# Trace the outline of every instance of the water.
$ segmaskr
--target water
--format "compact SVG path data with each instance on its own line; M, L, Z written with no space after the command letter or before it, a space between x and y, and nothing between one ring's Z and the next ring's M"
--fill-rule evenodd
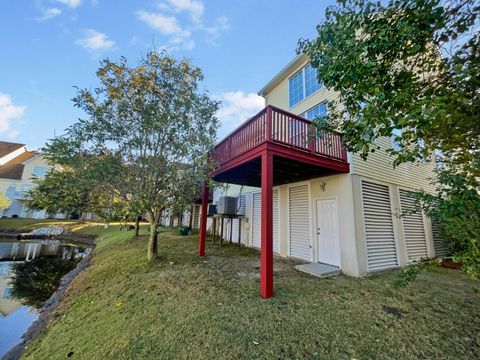
M61 277L73 269L81 258L91 251L87 245L72 243L64 243L57 240L36 240L14 241L10 239L0 239L0 358L11 348L21 341L22 336L28 328L38 317L37 309L51 296L58 286Z

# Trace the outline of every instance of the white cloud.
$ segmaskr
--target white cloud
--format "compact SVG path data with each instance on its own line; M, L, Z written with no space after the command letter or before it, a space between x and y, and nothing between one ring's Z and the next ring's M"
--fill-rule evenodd
M106 34L97 31L93 29L88 29L84 31L85 38L77 39L76 44L85 48L90 51L95 51L108 50L113 48L115 44L114 40L110 40Z
M152 13L144 11L137 11L136 14L138 18L152 28L159 31L160 33L169 37L169 42L171 46L171 50L182 48L185 49L192 49L195 45L194 41L191 38L191 32L182 28L178 22L175 16L165 15L161 13Z
M173 16L167 16L160 13L151 13L144 11L137 11L136 13L138 18L144 22L152 28L159 31L164 34L172 34L177 33L182 31L182 30L178 23L176 18Z
M42 15L35 20L40 21L47 21L55 17L60 15L62 12L60 9L56 8L48 8L42 10Z
M231 131L252 116L261 110L266 105L263 97L259 96L255 93L246 93L242 91L236 91L234 92L222 92L215 97L222 102L222 106L217 113L217 116L221 123L220 135L222 136Z
M82 0L56 0L57 2L65 5L71 8L76 8L82 4Z
M193 21L197 22L201 20L204 10L204 5L202 1L194 0L167 0L168 4L173 11L178 13L183 12L188 12L191 16ZM168 6L164 6L167 4L160 4L160 8L168 8Z
M26 107L24 106L20 106L14 105L11 98L9 94L0 93L0 133L8 132L11 128L11 121L14 119L23 117ZM16 131L11 131L7 136L13 138L19 133Z
M138 19L142 21L155 30L166 36L167 42L166 48L171 50L186 49L191 49L195 47L195 43L193 39L194 33L202 33L206 36L205 41L210 44L216 45L216 41L222 33L229 28L227 16L221 16L216 18L214 24L210 26L206 26L203 19L204 11L204 3L200 0L165 0L157 5L157 12L151 12L140 10L135 13ZM181 16L182 13L189 15L187 18Z
M223 32L227 31L229 28L228 18L225 16L221 16L215 19L215 24L212 26L207 27L203 27L203 30L207 33L207 37L206 39L210 44L215 45L217 44L217 40Z

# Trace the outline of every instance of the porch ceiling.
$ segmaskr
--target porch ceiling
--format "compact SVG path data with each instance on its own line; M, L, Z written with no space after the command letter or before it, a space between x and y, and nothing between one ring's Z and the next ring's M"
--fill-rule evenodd
M273 156L273 184L274 186L301 181L337 173L338 171L314 165L301 162L278 156ZM231 169L214 176L214 180L218 182L257 187L261 187L261 158L259 157Z

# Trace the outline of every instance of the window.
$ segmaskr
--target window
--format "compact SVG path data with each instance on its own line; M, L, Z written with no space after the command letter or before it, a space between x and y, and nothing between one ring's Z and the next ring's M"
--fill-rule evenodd
M293 106L299 102L304 98L303 93L303 71L300 71L289 80L289 106L291 107Z
M48 170L46 167L42 167L38 166L33 169L33 175L37 177L44 177L46 174Z
M4 289L3 298L7 299L12 297L12 289L10 288L6 288Z
M292 107L298 103L305 98L311 95L322 87L322 84L318 82L316 70L309 64L303 68L289 79L289 107Z
M322 117L326 115L327 113L327 108L326 103L322 103L312 108L306 112L302 114L303 117L309 120L313 120L318 116Z
M309 64L304 68L305 88L305 97L309 96L321 88L321 84L318 82L317 77L317 73L315 69Z

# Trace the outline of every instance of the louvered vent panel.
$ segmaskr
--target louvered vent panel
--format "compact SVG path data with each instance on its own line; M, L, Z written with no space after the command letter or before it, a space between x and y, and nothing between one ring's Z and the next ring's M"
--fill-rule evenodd
M246 195L242 195L238 197L237 208L237 214L245 216L246 214Z
M300 186L292 187L289 190L289 240L290 256L311 261L312 255L312 250L310 246L310 233L309 210L308 185L304 185Z
M261 241L261 193L253 193L253 204L252 227L252 246L260 249Z
M261 193L255 193L253 196L253 216L252 223L253 229L252 246L259 248L261 247ZM278 190L273 190L273 204L272 208L273 212L273 251L279 254L279 228L279 203Z
M199 229L199 224L200 206L196 205L195 204L194 209L193 227L195 229Z
M448 255L447 249L443 243L438 227L438 225L437 221L432 219L431 221L432 227L432 234L434 246L435 254L436 257L443 257Z
M404 236L406 244L407 254L408 260L417 260L428 257L427 252L427 246L424 227L422 213L419 211L411 213L415 208L415 199L411 197L411 191L399 190L402 213L403 214L402 219L404 231Z
M367 253L367 265L368 271L373 271L397 267L398 265L394 232L389 191L388 186L362 181L362 191Z
M279 245L279 197L278 190L274 190L273 193L273 204L272 208L273 212L273 252L278 253L280 252Z

